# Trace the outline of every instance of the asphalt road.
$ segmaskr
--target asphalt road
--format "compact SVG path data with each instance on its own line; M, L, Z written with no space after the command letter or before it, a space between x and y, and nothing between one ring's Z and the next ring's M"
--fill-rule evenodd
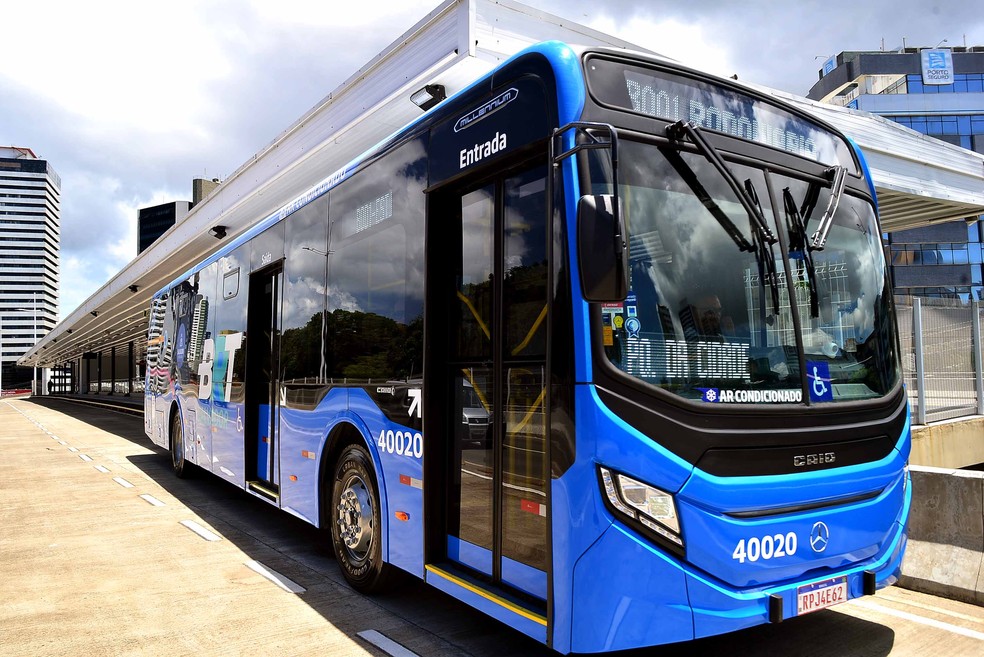
M367 598L348 589L318 530L207 474L180 481L171 474L166 454L145 439L141 418L52 400L0 401L0 656L203 655L410 655L535 656L555 654L524 636L408 576L394 592ZM984 652L984 609L893 587L870 597L782 623L690 643L619 653L620 657L704 655L906 656L911 655L981 656Z

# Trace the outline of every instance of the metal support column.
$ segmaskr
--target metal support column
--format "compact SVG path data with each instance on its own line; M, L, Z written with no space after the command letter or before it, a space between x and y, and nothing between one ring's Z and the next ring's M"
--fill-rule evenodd
M972 316L973 347L975 380L976 386L976 413L979 415L984 415L984 366L981 359L982 354L981 333L980 308L980 301L974 300L971 308Z
M128 344L128 368L127 389L126 396L131 396L133 389L133 383L135 376L134 347L134 342L131 340Z
M116 374L116 367L117 363L116 358L116 347L112 345L110 353L110 362L111 384L110 389L108 394L111 395L115 394Z
M916 424L923 425L927 423L925 379L924 354L921 311L921 300L918 296L913 298L913 344L914 348L917 392L917 409Z

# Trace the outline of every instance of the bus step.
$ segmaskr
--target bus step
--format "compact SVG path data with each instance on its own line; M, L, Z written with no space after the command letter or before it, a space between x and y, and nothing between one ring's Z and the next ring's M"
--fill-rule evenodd
M247 490L260 496L270 501L277 502L279 499L279 487L268 482L262 481L249 481L247 484Z
M546 634L547 616L546 604L542 601L536 602L517 595L506 589L482 580L472 575L466 570L452 563L444 562L437 564L429 564L425 566L427 582L455 597L475 605L503 621L513 623L519 621L519 625L512 625L530 635L545 641Z

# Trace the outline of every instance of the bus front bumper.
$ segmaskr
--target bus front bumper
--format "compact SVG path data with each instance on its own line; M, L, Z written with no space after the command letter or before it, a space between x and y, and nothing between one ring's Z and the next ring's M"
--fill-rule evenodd
M800 614L800 594L831 582L846 587L846 600L861 597L870 591L893 585L898 579L907 540L906 524L911 496L906 494L905 504L882 551L873 557L836 572L759 587L738 589L732 588L664 552L636 533L616 521L578 561L574 574L574 606L572 615L571 648L573 652L599 652L665 644L722 634L766 623L792 619Z

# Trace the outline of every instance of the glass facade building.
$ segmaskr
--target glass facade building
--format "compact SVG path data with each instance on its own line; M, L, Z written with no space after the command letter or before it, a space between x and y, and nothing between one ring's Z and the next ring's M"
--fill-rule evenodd
M151 207L138 209L138 255L146 249L164 234L168 230L188 214L191 204L187 201L174 201Z
M808 93L809 98L874 113L908 128L956 146L984 154L984 47L941 49L912 48L895 51L858 52L846 51L830 59L821 71L819 80ZM890 255L896 294L961 299L984 299L984 264L981 229L976 216L967 219L893 232L885 235ZM942 79L927 72L930 52L938 56Z
M984 154L984 72L954 74L954 82L946 85L924 85L921 74L908 74L881 93L885 95L933 94L943 96L939 101L939 113L885 114L886 118L924 134L929 135L955 145ZM977 103L979 107L976 112L964 110L946 114L946 94L978 94ZM855 98L846 105L855 109L860 109L860 98Z

